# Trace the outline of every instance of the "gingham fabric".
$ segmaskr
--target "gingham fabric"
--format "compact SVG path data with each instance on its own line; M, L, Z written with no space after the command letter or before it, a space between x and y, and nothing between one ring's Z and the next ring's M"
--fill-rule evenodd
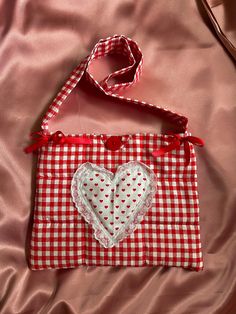
M95 86L106 95L125 101L130 105L140 105L148 107L155 111L160 116L172 123L177 124L180 130L185 131L188 122L187 118L179 114L173 112L167 109L140 100L127 98L116 93L131 86L137 82L141 74L143 61L142 54L136 42L122 35L114 35L113 37L109 37L101 40L96 44L90 55L85 58L73 71L68 79L49 107L48 111L42 121L41 128L44 132L48 132L48 122L56 115L57 115L62 104L84 75L89 82ZM98 59L109 55L122 55L127 57L128 66L109 75L101 82L98 82L89 71L89 66L93 60ZM133 77L131 81L109 85L109 81L113 78L120 79L124 78L124 76L134 72Z
M88 137L92 142L88 145L63 143L50 141L38 149L38 159L34 216L30 253L30 265L31 269L70 268L82 265L111 266L177 266L192 269L197 271L203 269L200 236L196 160L193 144L189 142L190 154L190 164L185 166L185 149L183 145L159 157L153 157L152 152L168 145L171 135L149 133L126 135L122 136L123 145L117 150L108 149L106 145L111 135L103 134L87 134L67 135L71 139L79 136ZM81 216L72 199L71 190L72 179L78 168L85 163L91 163L103 168L115 174L119 166L132 161L140 162L147 166L156 175L156 192L152 199L151 206L134 232L111 247L105 247L95 238L92 226ZM187 118L164 109L136 100L124 98L116 93L122 88L130 86L137 80L141 72L142 56L137 44L133 41L123 36L117 35L100 41L89 56L77 67L50 106L42 122L42 134L49 134L48 125L49 120L57 114L61 105L82 77L88 80L88 84L93 84L106 94L110 96L122 99L127 102L127 106L131 104L139 104L152 107L155 112L175 124L183 131L179 135L184 139L188 134L186 130ZM95 81L88 71L89 61L110 53L121 53L128 56L129 66L109 76L101 82ZM133 81L109 86L108 81L112 76L118 77L130 71L134 72Z

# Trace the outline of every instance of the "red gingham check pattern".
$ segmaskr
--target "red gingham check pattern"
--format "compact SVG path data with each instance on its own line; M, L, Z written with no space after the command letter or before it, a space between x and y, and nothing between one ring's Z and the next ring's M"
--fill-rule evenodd
M110 135L96 135L86 134L93 142L89 145L50 143L39 150L36 184L36 192L34 218L30 254L30 265L32 269L65 268L70 268L82 265L141 266L149 265L179 266L200 271L203 267L200 238L196 161L193 145L189 142L191 153L190 163L186 168L184 145L158 158L152 156L152 152L169 143L168 135L144 134L124 135L125 145L117 151L106 150L104 143ZM151 168L157 176L157 191L151 207L143 220L134 233L112 248L104 248L93 236L93 230L79 214L72 201L71 194L71 182L73 174L82 163L90 162L114 172L120 164L137 160L142 162ZM138 104L151 107L159 115L178 125L183 132L182 136L186 135L187 118L171 111L144 102L123 97L114 92L132 85L138 80L142 66L142 53L135 42L123 36L116 36L99 41L90 55L75 69L50 106L42 122L42 131L48 133L48 121L57 114L61 105L75 87L83 75L93 84L107 95L118 98L131 104ZM119 53L127 56L129 65L123 69L111 74L101 82L96 82L87 69L92 60L112 53ZM134 69L133 81L111 86L108 85L110 77L119 77Z
M179 266L199 270L203 268L199 229L199 214L197 185L196 162L193 146L191 144L191 161L188 167L184 166L184 150L182 145L178 150L168 153L164 156L155 158L150 153L163 145L167 145L166 135L146 134L137 134L130 136L124 147L117 151L110 151L105 148L104 143L108 135L86 135L92 139L92 145L72 145L68 144L60 145L51 144L42 148L39 157L37 173L37 184L33 231L32 236L30 262L32 269L57 268L75 267L81 265L92 265L137 266L154 265ZM114 172L120 164L133 160L142 161L154 171L158 179L158 190L153 202L152 208L148 212L136 231L113 248L105 249L93 236L93 230L78 213L72 201L70 189L72 177L79 165L86 162L94 163Z
M88 56L75 68L66 82L51 104L42 121L41 127L46 133L48 130L48 123L54 116L58 114L60 107L65 100L81 79L84 74L86 78L106 95L126 101L129 104L140 105L148 107L155 111L158 115L179 126L182 131L186 130L188 119L181 115L164 108L142 101L136 99L126 98L114 92L116 92L131 86L137 82L141 73L143 61L142 54L136 42L122 35L115 35L115 36L102 39L97 43L89 56ZM121 54L128 57L129 66L111 74L101 82L96 81L89 72L89 66L93 60L112 54ZM126 83L121 83L110 86L108 83L110 78L117 77L122 77L123 74L126 74L130 71L134 71L133 80Z

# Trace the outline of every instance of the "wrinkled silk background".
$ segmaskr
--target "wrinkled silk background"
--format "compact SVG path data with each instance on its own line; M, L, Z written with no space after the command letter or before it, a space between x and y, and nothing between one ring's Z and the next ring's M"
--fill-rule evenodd
M33 313L126 314L199 313L204 314L221 313L236 314L236 164L235 160L236 110L235 104L236 96L235 50L236 42L236 1L144 0L84 1L44 0L0 0L0 150L0 309L0 313ZM83 57L87 55L97 40L114 34L123 34L137 41L144 53L144 71L139 84L125 93L156 104L163 105L188 116L190 131L206 141L205 149L197 149L200 202L201 236L205 267L204 271L198 273L177 268L147 267L139 268L85 267L70 270L30 271L27 265L26 256L32 216L35 167L35 158L22 152L23 148L27 143L29 132L38 130L41 117L71 71ZM152 115L127 110L124 106L113 106L93 97L84 91L75 95L74 108L65 109L54 123L62 122L62 113L64 112L63 128L75 127L77 131L114 132L159 131L159 121Z

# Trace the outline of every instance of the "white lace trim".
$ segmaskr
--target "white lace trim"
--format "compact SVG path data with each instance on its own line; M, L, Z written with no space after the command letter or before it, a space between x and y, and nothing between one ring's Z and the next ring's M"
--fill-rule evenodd
M143 163L136 161L131 161L118 167L115 174L98 165L87 162L83 164L78 168L73 177L71 187L72 198L78 211L93 228L95 238L106 248L112 247L134 232L138 225L142 220L147 211L151 207L153 197L156 191L156 177L153 171ZM106 218L101 215L100 207L104 207L103 204L105 205ZM117 193L123 195L123 199L121 199ZM128 196L125 199L124 192ZM99 196L105 199L98 199ZM127 212L126 215L121 212ZM135 173L138 176L134 177ZM99 205L101 201L102 206ZM121 208L127 208L124 210Z

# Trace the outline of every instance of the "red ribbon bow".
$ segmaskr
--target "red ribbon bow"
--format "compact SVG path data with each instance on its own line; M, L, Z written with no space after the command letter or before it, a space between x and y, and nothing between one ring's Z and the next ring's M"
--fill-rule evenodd
M191 155L190 144L188 143L191 143L200 147L204 146L204 144L203 140L197 137L191 136L186 136L182 137L178 134L171 134L172 136L167 140L170 141L170 144L157 150L151 153L154 157L158 157L163 155L168 152L173 151L171 150L177 149L182 145L180 144L184 144L185 158L185 166L188 166L190 162L190 153Z
M23 150L27 153L30 153L35 151L51 142L55 144L91 144L91 140L90 139L83 136L81 137L66 136L60 131L58 131L52 134L45 134L41 132L35 132L31 134L31 136L34 140L35 142Z

